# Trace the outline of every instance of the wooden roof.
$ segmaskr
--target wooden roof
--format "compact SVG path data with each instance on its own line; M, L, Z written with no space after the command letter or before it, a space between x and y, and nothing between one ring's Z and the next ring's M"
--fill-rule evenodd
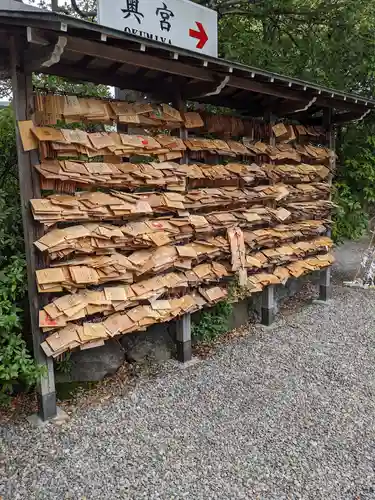
M353 94L349 94L304 81L217 58L200 55L196 53L71 17L34 8L8 0L0 0L0 35L1 71L4 78L8 74L10 55L9 39L13 35L25 37L25 70L51 74L72 79L104 84L121 88L142 91L162 100L170 101L177 92L183 99L236 109L244 114L252 116L261 116L271 111L279 117L285 116L311 118L325 108L332 108L335 121L339 123L362 118L375 108L375 101Z

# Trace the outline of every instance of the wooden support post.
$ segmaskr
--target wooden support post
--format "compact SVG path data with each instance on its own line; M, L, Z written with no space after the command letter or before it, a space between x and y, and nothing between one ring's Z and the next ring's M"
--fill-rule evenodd
M115 90L115 99L125 101L130 101L129 97L133 97L132 98L136 97L137 92L123 90L116 87ZM122 133L127 134L129 133L129 125L117 122L117 131ZM133 132L131 131L130 131L131 134ZM129 96L129 92L131 95Z
M270 131L269 144L272 146L276 146L276 138L273 132L272 127L276 122L276 116L269 112L268 117L270 125ZM274 163L274 161L271 162Z
M191 341L191 314L187 313L176 321L176 342L177 360L183 363L189 362L192 358ZM176 94L174 101L174 106L182 113L186 112L186 104L182 99L180 95ZM188 132L185 126L181 125L179 134L181 139L186 140L188 137ZM189 164L189 156L187 151L185 151L180 161L181 164Z
M262 325L267 326L272 325L275 319L274 289L275 289L274 285L268 285L262 292L261 322ZM276 146L276 138L273 133L272 128L276 121L275 116L271 112L267 112L265 116L265 120L269 122L270 126L270 136L268 139L269 144L272 146ZM276 202L272 201L265 204L272 208L276 208ZM276 162L271 161L272 164Z
M52 358L47 358L40 346L43 340L43 336L39 327L39 309L40 305L36 282L35 270L45 266L42 256L34 246L34 242L43 235L42 225L33 220L30 203L30 199L41 197L39 177L32 165L38 163L38 151L24 152L18 128L17 121L31 119L33 107L32 84L32 74L25 74L22 58L23 48L13 36L10 41L11 45L11 56L13 99L13 104L16 122L16 133L21 206L24 233L25 249L27 264L28 286L28 296L30 311L30 320L34 354L36 362L45 368L45 373L40 379L37 385L37 390L40 416L43 421L53 418L57 413L53 362Z
M272 325L275 319L275 295L274 297L275 285L268 285L262 292L262 297L261 320L261 325L268 326Z
M191 314L186 314L177 320L176 331L176 340L177 356L177 360L183 363L189 362L192 358L191 339Z
M319 285L319 301L329 301L331 294L331 267L328 267L320 272ZM335 150L335 132L333 122L333 110L330 108L324 108L323 122L326 129L327 139L327 144L329 148L333 151ZM335 170L335 165L336 161L334 156L330 158L330 168L332 172ZM333 174L331 174L329 178L329 184L332 185L332 180ZM327 236L331 237L331 231L330 228L327 232Z

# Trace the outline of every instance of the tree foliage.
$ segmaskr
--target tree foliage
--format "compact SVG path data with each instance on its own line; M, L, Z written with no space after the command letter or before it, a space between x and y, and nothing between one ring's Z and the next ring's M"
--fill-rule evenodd
M0 404L6 402L12 392L14 384L21 384L28 386L34 383L41 372L40 368L35 365L29 352L26 343L21 334L23 323L23 310L27 308L26 295L27 277L24 247L17 173L17 164L15 140L15 127L12 109L8 107L0 110L0 246L1 250L0 257Z
M375 198L375 121L371 119L363 123L356 123L343 127L340 131L338 144L339 164L335 179L335 193L334 200L337 205L334 230L334 237L338 241L348 238L355 239L361 236L368 226L368 220L374 216Z
M311 81L341 90L372 96L375 89L374 29L375 23L375 0L364 0L360 2L348 0L195 0L201 4L219 11L219 44L220 56L272 71ZM337 204L333 234L337 241L347 237L357 238L364 231L375 200L375 192L373 185L375 171L374 166L375 118L369 117L365 123L346 126L339 135L338 146L340 153L339 169L335 182L335 200Z
M316 82L339 89L371 94L374 87L373 77L374 59L374 30L375 4L374 0L364 0L358 3L351 0L261 0L257 1L239 0L201 0L197 2L218 10L220 17L219 47L221 56L273 71Z

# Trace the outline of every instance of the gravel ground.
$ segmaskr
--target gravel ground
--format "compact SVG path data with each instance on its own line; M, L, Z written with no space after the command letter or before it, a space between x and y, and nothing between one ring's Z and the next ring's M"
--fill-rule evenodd
M344 288L335 283L332 301L326 306L308 304L298 313L281 316L273 329L251 328L249 335L219 348L214 356L186 370L170 369L156 379L141 381L128 397L118 398L96 408L77 411L68 423L61 427L49 424L43 429L7 424L0 429L0 494L4 500L63 499L111 500L120 499L299 499L375 499L375 381L374 292ZM336 275L342 275L345 270L340 259ZM360 256L355 247L350 247L347 254Z

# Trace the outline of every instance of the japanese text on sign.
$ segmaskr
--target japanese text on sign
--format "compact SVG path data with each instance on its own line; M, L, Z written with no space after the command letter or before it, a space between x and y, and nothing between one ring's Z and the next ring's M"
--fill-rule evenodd
M188 0L99 0L99 23L125 32L151 40L217 57L217 13Z

